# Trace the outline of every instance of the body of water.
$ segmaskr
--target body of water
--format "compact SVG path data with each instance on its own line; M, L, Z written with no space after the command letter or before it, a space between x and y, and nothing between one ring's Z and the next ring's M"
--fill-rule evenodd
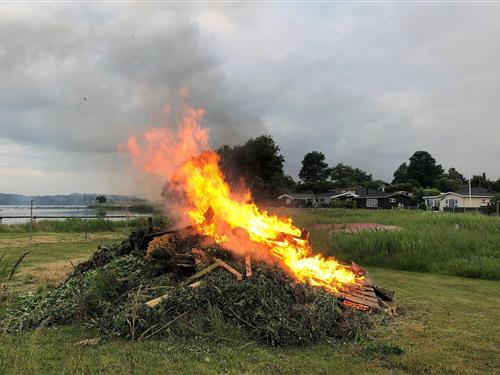
M62 216L79 218L84 218L86 214L86 206L42 206L34 205L33 210L33 216L54 216L54 218L50 218L36 219L39 220L65 220L61 218L57 218L57 216ZM30 216L30 205L0 205L0 218L4 217L2 220L2 224L15 224L29 222L30 218L23 218L23 216ZM109 218L109 220L125 220L126 211L114 210L106 210L104 218L107 216L125 216L122 218ZM88 216L98 216L104 212L101 210L88 208L87 211ZM134 216L149 216L146 214L129 213L129 217ZM5 218L5 216L16 216L13 218Z

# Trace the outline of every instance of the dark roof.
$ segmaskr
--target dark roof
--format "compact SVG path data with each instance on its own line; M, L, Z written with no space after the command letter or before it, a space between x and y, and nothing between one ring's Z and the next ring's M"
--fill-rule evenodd
M287 193L282 195L277 198L280 199L287 196L293 199L305 199L322 198L326 198L335 197L344 194L354 194L356 198L387 198L399 195L410 196L410 193L404 191L392 192L383 192L378 190L361 187L355 188L331 190L329 192L325 193L316 194L312 193Z
M495 192L492 191L481 187L472 187L471 190L471 195L474 196L485 197L489 197L495 195ZM462 195L467 196L469 195L469 189L467 185L460 190L455 193Z
M359 187L355 189L355 193L360 197L358 198L387 198L392 197L398 195L410 196L409 192L402 191L392 192L384 192L379 190L371 189L363 187Z
M286 193L282 195L277 198L280 199L286 196L287 196L293 199L310 199L315 198L315 196L314 194L302 193Z

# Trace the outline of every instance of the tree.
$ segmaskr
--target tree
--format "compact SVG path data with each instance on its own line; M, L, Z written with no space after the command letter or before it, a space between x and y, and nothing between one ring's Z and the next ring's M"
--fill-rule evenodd
M497 205L500 205L500 194L496 194L490 201L487 207L487 213L491 215L492 214L496 214L497 212Z
M449 168L447 173L446 176L449 179L459 181L462 185L466 183L467 181L464 176L453 167L452 167L450 168Z
M451 179L447 177L440 177L436 182L436 188L443 192L454 192L459 190L462 188L463 184L460 180Z
M306 182L297 184L296 190L299 192L311 192L311 191L317 194L321 193L325 193L339 186L336 185L336 184L330 181L323 181L319 182Z
M226 144L217 150L221 158L221 167L227 178L239 180L242 176L250 184L256 176L260 177L264 183L270 183L275 176L284 176L284 171L283 167L284 161L284 157L280 153L280 149L273 139L270 135L265 135L248 140L244 145L231 147Z
M322 182L326 181L330 172L328 166L328 165L325 161L325 156L323 153L316 151L312 151L305 155L302 161L302 167L299 173L299 176L302 181L307 183L310 182Z
M284 157L280 153L280 149L273 139L270 135L264 135L259 137L251 139L242 145L232 147L227 145L220 147L217 151L220 156L220 166L228 182L233 186L237 186L243 179L252 192L253 196L258 200L268 198L282 193L294 188L295 183L291 177L284 174Z
M424 151L417 151L409 158L410 162L408 166L408 177L415 180L419 182L421 186L426 187L434 187L435 183L438 178L442 177L444 171L441 165L437 164L435 159L428 152Z
M362 183L362 186L375 190L380 188L381 186L385 186L386 190L388 188L390 184L388 182L381 180L370 180L372 181L367 181Z
M103 204L107 202L107 198L103 195L98 195L100 196L96 196L95 201L100 204Z
M493 183L489 180L487 178L485 173L480 174L482 175L473 175L471 179L471 186L476 187L490 188L490 187L492 184Z
M393 174L393 184L404 183L408 181L408 165L404 161L396 170Z
M350 186L354 185L358 185L372 180L372 175L367 173L363 171L358 168L353 168L352 166L341 163L339 163L331 169L330 174L330 178L335 181L341 181L343 186L344 185Z
M492 190L496 192L499 192L500 194L500 178L497 179L497 180L492 183Z

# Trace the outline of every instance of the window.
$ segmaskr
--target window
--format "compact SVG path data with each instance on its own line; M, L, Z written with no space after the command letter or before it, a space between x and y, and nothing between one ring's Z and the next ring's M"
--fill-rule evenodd
M396 198L389 198L390 203L396 203Z
M369 198L367 199L366 200L366 207L369 208L378 208L378 199L374 198Z

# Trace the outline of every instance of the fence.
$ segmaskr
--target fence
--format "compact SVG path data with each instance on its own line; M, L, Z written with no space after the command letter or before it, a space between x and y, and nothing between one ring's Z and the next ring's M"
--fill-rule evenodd
M472 207L443 207L443 211L445 212L452 213L457 213L476 212L486 214L488 213L488 208L486 207L480 207L476 208Z
M89 215L89 206L44 206L33 207L33 201L31 201L29 208L29 215L22 215L2 214L0 211L0 224L2 224L4 219L29 219L29 234L30 240L32 240L33 226L37 219L50 219L55 220L75 218L73 219L82 219L86 221L85 230L85 238L88 238L88 220L93 219L121 219L125 220L125 224L127 227L130 219L145 216L143 215L129 215L129 206L124 206L125 210L125 215L107 215L104 210L104 214L99 214ZM40 210L47 210L49 209L82 210L82 214L70 215L62 215L58 214L52 215L45 214L35 215L33 211Z

